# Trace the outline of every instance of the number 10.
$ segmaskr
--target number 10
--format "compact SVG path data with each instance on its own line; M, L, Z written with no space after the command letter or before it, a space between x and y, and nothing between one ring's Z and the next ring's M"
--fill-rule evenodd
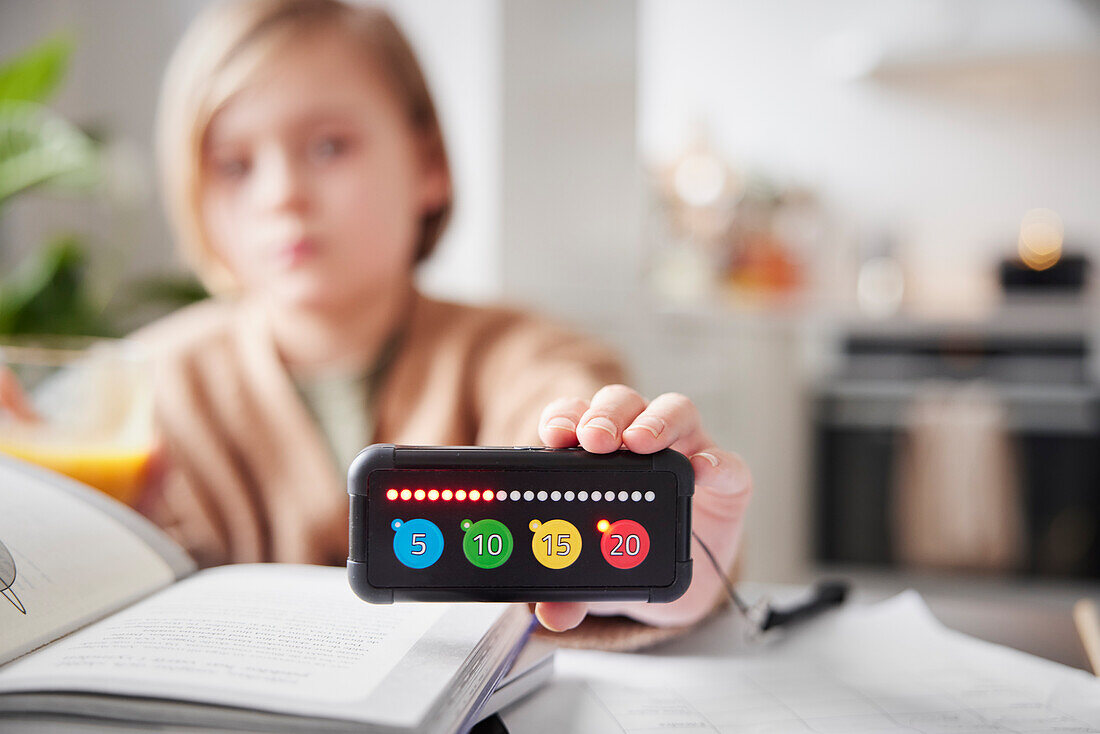
M478 548L477 552L479 556L485 554L485 546L487 545L489 554L495 556L501 554L503 547L502 537L498 534L490 534L486 543L484 534L477 534L474 538Z

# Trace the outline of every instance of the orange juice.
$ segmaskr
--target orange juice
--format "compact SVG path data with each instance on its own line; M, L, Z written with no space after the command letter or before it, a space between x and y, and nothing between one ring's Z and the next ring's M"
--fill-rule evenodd
M0 451L20 459L51 469L95 488L127 504L132 504L136 501L144 481L152 451L151 446L139 447L103 445L67 445L44 443L0 443Z
M155 441L153 427L153 399L150 362L139 346L128 341L93 338L38 336L0 340L0 377L4 378L7 401L0 405L0 451L55 471L95 488L127 504L135 503L145 482Z

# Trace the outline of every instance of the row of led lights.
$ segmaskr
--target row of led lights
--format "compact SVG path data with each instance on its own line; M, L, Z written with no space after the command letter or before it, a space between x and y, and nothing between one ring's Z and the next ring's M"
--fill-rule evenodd
M542 490L537 492L530 490L522 492L518 490L507 491L503 490L469 490L405 489L401 490L389 489L386 495L388 500L424 500L493 501L518 500L532 501L536 499L543 501L549 500L554 501L588 501L613 500L638 502L643 500L653 502L656 494L652 491L641 492L637 490L630 492L624 490L603 492L597 491L589 492L584 490L577 492L570 490L563 492L556 490L549 492Z

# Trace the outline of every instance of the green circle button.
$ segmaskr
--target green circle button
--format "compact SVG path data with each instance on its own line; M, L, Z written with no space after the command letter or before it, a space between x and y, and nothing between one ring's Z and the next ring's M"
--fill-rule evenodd
M499 521L492 519L484 519L475 523L468 519L462 521L461 527L465 532L463 543L463 550L468 560L474 565L483 569L489 569L499 567L507 561L513 551L513 538L507 527Z

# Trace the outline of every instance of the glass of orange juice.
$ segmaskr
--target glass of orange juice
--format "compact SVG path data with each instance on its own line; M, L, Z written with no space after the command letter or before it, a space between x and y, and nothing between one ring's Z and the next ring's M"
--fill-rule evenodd
M130 504L136 501L144 481L154 446L151 366L139 345L126 340L56 337L32 337L0 341L0 447L0 451L69 476Z

